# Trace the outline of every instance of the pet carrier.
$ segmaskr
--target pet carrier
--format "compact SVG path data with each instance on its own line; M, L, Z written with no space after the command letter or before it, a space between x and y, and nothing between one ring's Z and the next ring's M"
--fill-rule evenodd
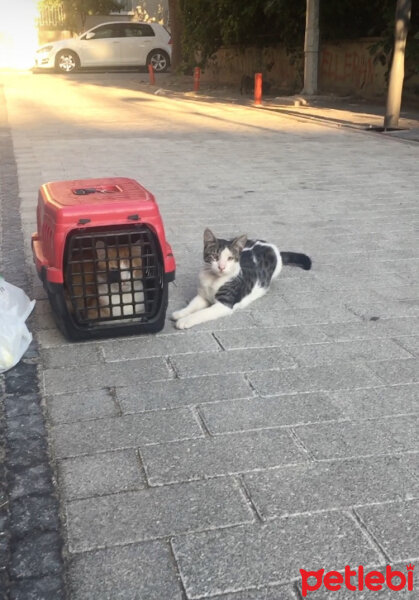
M163 224L154 196L134 180L125 178L107 178L47 183L41 186L38 197L37 218L38 231L32 237L32 250L37 271L47 292L58 327L70 339L83 339L159 331L164 325L168 299L168 283L175 279L175 262L170 245L166 241Z

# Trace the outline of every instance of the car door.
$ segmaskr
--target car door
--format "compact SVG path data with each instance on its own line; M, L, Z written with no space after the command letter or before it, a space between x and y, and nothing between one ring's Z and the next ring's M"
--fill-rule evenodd
M107 24L101 25L87 32L80 39L80 56L82 66L90 67L97 66L115 66L121 64L121 42L123 34L118 23Z
M127 65L138 65L142 66L146 65L147 57L149 53L155 46L155 34L153 29L149 24L131 23L123 24L124 36L125 36L121 44L121 50L122 64Z

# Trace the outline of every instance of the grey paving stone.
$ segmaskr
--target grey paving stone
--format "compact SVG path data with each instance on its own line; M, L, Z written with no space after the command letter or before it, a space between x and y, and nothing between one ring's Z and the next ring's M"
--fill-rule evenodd
M362 421L362 428L358 422L329 423L303 426L296 429L297 436L312 455L317 459L341 458L382 454L391 454L415 449L419 441L415 436L415 430L418 421L411 423L409 418L400 418L384 419L369 421ZM410 423L410 433L405 429Z
M401 338L394 338L394 341L402 347L413 355L419 358L419 336L406 336Z
M22 415L36 414L40 412L40 400L37 394L29 394L21 395L16 394L11 396L5 396L4 401L4 407L6 415L11 418Z
M217 338L225 349L276 347L286 344L303 344L327 341L328 339L327 335L321 332L320 328L312 326L295 326L291 327L279 327L269 328L263 327L252 329L235 330L217 333Z
M73 344L69 343L61 347L52 349L46 348L41 350L41 358L45 369L77 367L83 368L87 365L95 365L103 363L103 356L100 351L99 344Z
M211 596L211 600L297 600L297 597L291 586L276 586L267 588L265 587L258 590L250 590L236 593Z
M418 310L418 306L410 303L405 303L397 301L385 300L375 303L367 303L363 300L357 301L348 300L347 306L357 315L363 319L368 320L372 317L378 317L382 319L388 319L396 317L417 317Z
M396 417L385 419L384 428L388 431L392 438L393 444L406 449L409 451L415 451L419 450L419 414Z
M44 532L13 542L11 549L10 574L13 579L29 577L39 577L56 573L61 573L62 566L61 549L61 542L58 533L54 532Z
M51 430L51 436L57 457L62 458L97 452L130 448L134 448L140 445L200 437L203 435L192 413L187 409L177 409L175 410L150 412L134 415L80 422L72 424L62 424L54 426Z
M141 447L140 451L147 478L151 485L161 485L229 474L238 473L288 464L305 462L306 456L294 443L287 431L273 429L237 434L218 436L214 439L206 439L173 443L169 444Z
M419 413L419 384L406 384L387 387L340 391L336 392L329 392L329 395L334 404L350 419L377 418L388 415L398 415L414 413Z
M417 525L419 521L419 501L415 500L408 502L379 505L356 509L358 513L367 527L373 534L392 561L410 561L418 557L418 530Z
M312 308L302 309L297 309L291 308L284 311L259 311L255 309L252 313L256 326L264 327L279 327L300 326L303 324L315 324L356 321L360 319L350 311L340 307L325 307L320 307L314 311Z
M181 587L176 575L169 546L161 542L149 542L110 549L79 554L71 558L69 566L69 578L71 598L75 600L88 600L97 598L101 600L137 600L141 598L149 600L182 600Z
M345 341L340 342L313 344L288 348L290 353L301 366L310 366L331 363L338 360L344 360L354 362L373 360L401 359L411 357L411 354L403 349L391 340L385 339Z
M120 341L115 341L102 345L102 351L106 361L117 361L164 356L169 355L183 354L214 351L215 352L220 351L220 347L211 335L205 332L197 333L192 331L187 333L174 333L170 335L162 335L150 337L144 337Z
M23 445L19 439L9 444L8 453L8 464L14 468L18 467L19 468L31 467L46 463L48 454L46 440L39 437L40 438L28 438Z
M51 495L45 495L41 496L27 496L18 499L11 503L10 518L10 527L13 534L21 537L28 534L32 536L34 531L45 531L50 530L55 531L59 529L58 510L57 500Z
M66 346L68 343L68 341L59 330L55 328L56 329L50 329L42 330L38 331L36 336L38 342L42 348L56 348L62 346Z
M62 460L58 465L62 495L67 499L82 498L90 496L115 493L141 488L145 486L145 482L135 450L131 449L123 451L108 452Z
M228 352L212 353L204 353L193 355L174 356L170 359L180 377L194 377L204 375L221 375L225 373L267 370L271 369L288 368L294 366L295 362L283 348L262 348L255 351L254 349L234 350Z
M398 384L419 382L419 359L411 358L413 359L401 360L385 361L374 363L369 363L368 367L384 382L387 384Z
M139 380L143 382L170 378L170 372L163 358L152 358L128 361L120 363L99 365L89 365L81 370L76 368L68 369L44 369L43 378L44 391L46 395L75 392L86 390L93 390L107 387L135 385Z
M69 422L105 417L118 416L118 409L108 389L99 389L77 393L63 394L47 397L46 401L48 412L48 416L53 424Z
M116 545L120 545L170 536L179 533L219 528L252 522L253 515L244 496L236 483L223 479L169 486L69 502L66 507L70 552L79 552Z
M59 576L46 576L48 577L24 579L13 583L10 590L10 600L65 600L64 583Z
M359 339L382 338L387 338L398 332L401 336L405 331L409 336L411 331L407 333L405 322L411 319L379 319L371 321L370 320L357 322L345 323L335 323L318 326L320 330L332 339L336 341L346 341Z
M27 415L19 415L7 421L7 439L18 444L19 442L24 443L29 438L41 438L45 437L44 422L40 406L39 405L38 412Z
M221 318L215 321L206 322L196 326L195 325L192 331L194 332L205 331L221 331L255 327L255 322L251 312L237 311L236 312L224 318ZM177 331L173 323L171 321L169 326L173 332ZM196 294L195 288L193 292L189 298L190 299ZM177 306L176 309L182 308L182 306Z
M253 392L241 374L225 374L220 379L217 375L153 382L152 386L141 383L134 387L116 388L116 397L122 408L123 413L132 413L160 409L167 409L185 406L252 396Z
M45 463L38 464L38 465L12 471L9 475L10 485L10 496L13 498L17 498L31 494L49 494L53 492L53 487L49 465Z
M267 398L255 398L226 402L219 402L201 407L201 413L209 430L213 434L245 430L259 429L335 420L344 417L343 411L334 406L325 394L314 393L301 395L283 396Z
M352 520L344 514L331 512L319 515L301 516L278 520L265 525L244 526L226 530L175 537L173 541L173 547L187 595L192 599L205 596L242 590L255 586L263 586L286 582L299 577L299 569L315 570L319 568L334 569L341 565L350 564L367 564L379 558Z
M354 289L365 290L374 289L381 284L383 279L381 275L374 275L365 273L361 276L355 274L352 276L345 276L345 274L335 273L329 272L331 273L318 273L317 277L320 281L324 289L337 290L339 291L347 289L349 293ZM397 286L406 283L400 275L393 273L386 273L385 276L389 286Z
M266 396L304 392L349 389L384 385L382 381L362 365L342 362L335 362L332 367L322 365L314 367L304 367L279 371L272 371L260 373L254 372L249 374L249 381L261 395Z
M12 394L26 395L31 394L37 391L34 387L36 388L37 384L37 365L29 362L22 361L12 369L7 372L7 377L5 380L5 390L6 394Z
M409 499L419 496L419 481L413 479L407 469L403 468L401 459L392 457L382 457L378 458L349 460L316 464L298 465L245 475L246 486L259 513L267 519L299 513L327 510L342 509L353 506Z
M411 454L407 454L403 455L402 460L403 464L407 467L412 474L419 478L419 453L413 453Z

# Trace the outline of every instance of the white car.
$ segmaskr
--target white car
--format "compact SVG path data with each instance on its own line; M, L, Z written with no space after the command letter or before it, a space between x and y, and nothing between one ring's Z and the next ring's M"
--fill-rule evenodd
M53 68L62 73L70 73L85 67L131 67L152 65L155 72L165 72L170 65L171 49L170 33L161 25L156 23L124 22L120 21L100 24L77 37L49 43L39 48L36 53L35 64L36 69Z

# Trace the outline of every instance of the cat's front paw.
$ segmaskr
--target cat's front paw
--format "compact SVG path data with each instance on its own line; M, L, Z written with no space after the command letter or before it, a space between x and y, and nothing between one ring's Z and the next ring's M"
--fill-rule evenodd
M172 319L170 320L176 321L183 317L183 310L184 309L173 312L170 318Z
M192 320L191 316L187 316L177 320L175 325L177 329L187 329L191 328L194 324L193 320Z

